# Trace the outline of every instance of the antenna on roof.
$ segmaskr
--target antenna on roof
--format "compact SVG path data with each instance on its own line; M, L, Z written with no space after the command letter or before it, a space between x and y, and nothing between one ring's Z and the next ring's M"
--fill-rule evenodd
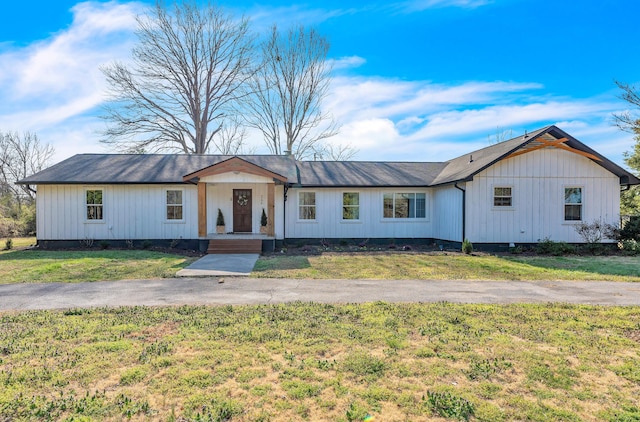
M525 138L528 138L528 134L526 129L525 128L525 133L523 137L523 138L527 139Z
M471 154L469 157L469 163L472 163L473 162L473 158Z

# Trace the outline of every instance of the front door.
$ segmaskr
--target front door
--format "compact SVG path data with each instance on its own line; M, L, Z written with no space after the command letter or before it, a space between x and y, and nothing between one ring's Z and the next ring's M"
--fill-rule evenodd
M252 232L252 191L249 189L233 189L233 232Z

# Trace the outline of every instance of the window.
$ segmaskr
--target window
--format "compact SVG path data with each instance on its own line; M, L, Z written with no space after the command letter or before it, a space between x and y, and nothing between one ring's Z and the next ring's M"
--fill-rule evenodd
M387 193L383 195L383 218L426 218L426 193Z
M343 207L342 216L343 220L359 220L359 211L360 207L359 202L359 193L355 192L344 192L343 195Z
M183 190L166 190L166 220L183 220Z
M512 207L512 187L494 187L494 196L493 205L496 207Z
M299 220L316 220L316 196L315 192L299 192Z
M103 194L102 190L86 190L86 210L87 220L103 220Z
M564 195L564 221L578 221L582 220L582 188L578 187L571 187L569 188L565 188Z

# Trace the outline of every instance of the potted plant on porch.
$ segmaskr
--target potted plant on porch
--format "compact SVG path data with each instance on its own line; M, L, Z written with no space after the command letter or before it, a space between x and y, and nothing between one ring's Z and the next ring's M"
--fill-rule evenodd
M266 213L265 212L264 208L263 207L260 223L260 233L263 234L267 234L267 226L268 222Z
M220 209L218 207L218 212L216 224L216 233L219 234L224 234L225 232L225 224L224 217Z

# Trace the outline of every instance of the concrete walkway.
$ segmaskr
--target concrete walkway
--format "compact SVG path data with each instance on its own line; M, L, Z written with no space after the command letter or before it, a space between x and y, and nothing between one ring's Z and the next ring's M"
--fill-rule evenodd
M183 269L179 270L176 274L177 277L207 277L230 276L249 276L259 257L259 254L210 254L204 256Z
M550 281L528 282L402 280L308 280L229 278L178 278L174 279L139 280L69 284L62 283L40 284L20 284L0 285L0 311L38 309L52 309L108 306L206 304L260 304L308 301L327 303L356 303L377 301L400 302L430 302L445 301L457 303L486 303L491 304L556 302L609 305L640 305L640 283L608 282L562 282Z

